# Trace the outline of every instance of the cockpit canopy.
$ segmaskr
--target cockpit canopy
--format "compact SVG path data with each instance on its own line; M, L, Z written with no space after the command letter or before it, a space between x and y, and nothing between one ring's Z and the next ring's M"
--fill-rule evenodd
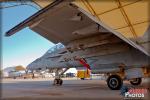
M55 45L49 49L46 53L52 53L60 49L65 48L65 46L61 43L59 43Z

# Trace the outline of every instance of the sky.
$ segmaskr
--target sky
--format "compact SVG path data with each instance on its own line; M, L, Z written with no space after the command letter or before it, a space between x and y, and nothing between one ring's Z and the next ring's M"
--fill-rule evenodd
M23 6L19 6L10 8L0 9L1 10L2 10L2 31L2 63L2 69L8 67L10 67L18 65L22 65L25 67L34 60L42 56L48 49L54 45L53 43L47 40L39 35L28 28L26 28L9 37L5 37L4 34L10 29L33 14L38 11L38 10L33 7L25 5L21 5Z
M18 6L10 8L0 9L1 11L2 9L2 23L1 27L2 31L2 68L3 69L7 67L18 66L16 65L21 65L25 67L36 59L40 57L50 48L55 45L55 44L36 33L34 32L28 28L26 28L9 37L6 37L4 36L7 31L24 20L38 11L38 10L31 6L25 5L21 5L23 6ZM75 68L71 68L65 73L69 72L73 72L76 73L76 69Z

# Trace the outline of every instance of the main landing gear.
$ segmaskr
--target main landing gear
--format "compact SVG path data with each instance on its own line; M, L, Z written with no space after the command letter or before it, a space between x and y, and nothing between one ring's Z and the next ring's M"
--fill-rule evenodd
M118 75L110 75L107 80L107 84L110 89L113 90L117 90L121 89L121 88L123 84L123 79ZM140 85L142 82L142 78L136 78L132 80L129 82L133 85Z
M136 78L134 79L129 82L133 85L140 85L142 82L142 78Z
M110 75L107 80L107 84L110 89L114 90L118 90L122 87L123 83L123 82L122 78L118 75Z

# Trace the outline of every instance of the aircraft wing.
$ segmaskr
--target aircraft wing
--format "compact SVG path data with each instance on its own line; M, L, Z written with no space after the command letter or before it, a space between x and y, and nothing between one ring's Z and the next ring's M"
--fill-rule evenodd
M143 36L145 32L149 25L149 21L147 17L146 17L138 16L143 20L137 19L136 23L132 23L135 21L132 20L130 21L126 14L128 14L132 17L131 12L125 11L125 9L129 9L129 10L133 9L132 6L135 6L139 8L135 9L141 8L143 13L145 10L145 3L141 2L141 0L136 1L127 3L119 1L115 3L113 1L114 8L109 4L111 2L105 2L108 4L97 2L98 3L91 2L88 0L85 1L87 2L80 2L72 0L56 0L49 5L39 11L19 24L13 28L6 32L6 36L10 36L14 34L24 28L27 27L36 32L47 39L55 43L61 42L65 45L74 40L92 35L98 32L110 32L129 44L133 47L138 49L142 52L149 56L150 54L146 48L141 44L137 43L139 38ZM99 11L101 12L98 16L97 12L101 9L106 10L104 11ZM107 4L108 9L110 5L110 10L105 8ZM147 34L149 34L150 33L148 29ZM135 16L130 18L131 19L133 19L136 15ZM100 4L102 8L99 8ZM146 16L145 13L144 13L144 16ZM80 4L83 3L82 5Z

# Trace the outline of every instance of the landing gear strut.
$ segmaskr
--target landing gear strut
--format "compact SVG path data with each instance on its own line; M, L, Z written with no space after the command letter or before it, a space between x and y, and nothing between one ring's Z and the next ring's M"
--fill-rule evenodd
M129 82L133 85L140 85L142 81L142 79L140 78L136 78L133 80Z
M108 77L107 82L108 87L113 90L118 90L122 87L123 81L119 75L112 75Z

